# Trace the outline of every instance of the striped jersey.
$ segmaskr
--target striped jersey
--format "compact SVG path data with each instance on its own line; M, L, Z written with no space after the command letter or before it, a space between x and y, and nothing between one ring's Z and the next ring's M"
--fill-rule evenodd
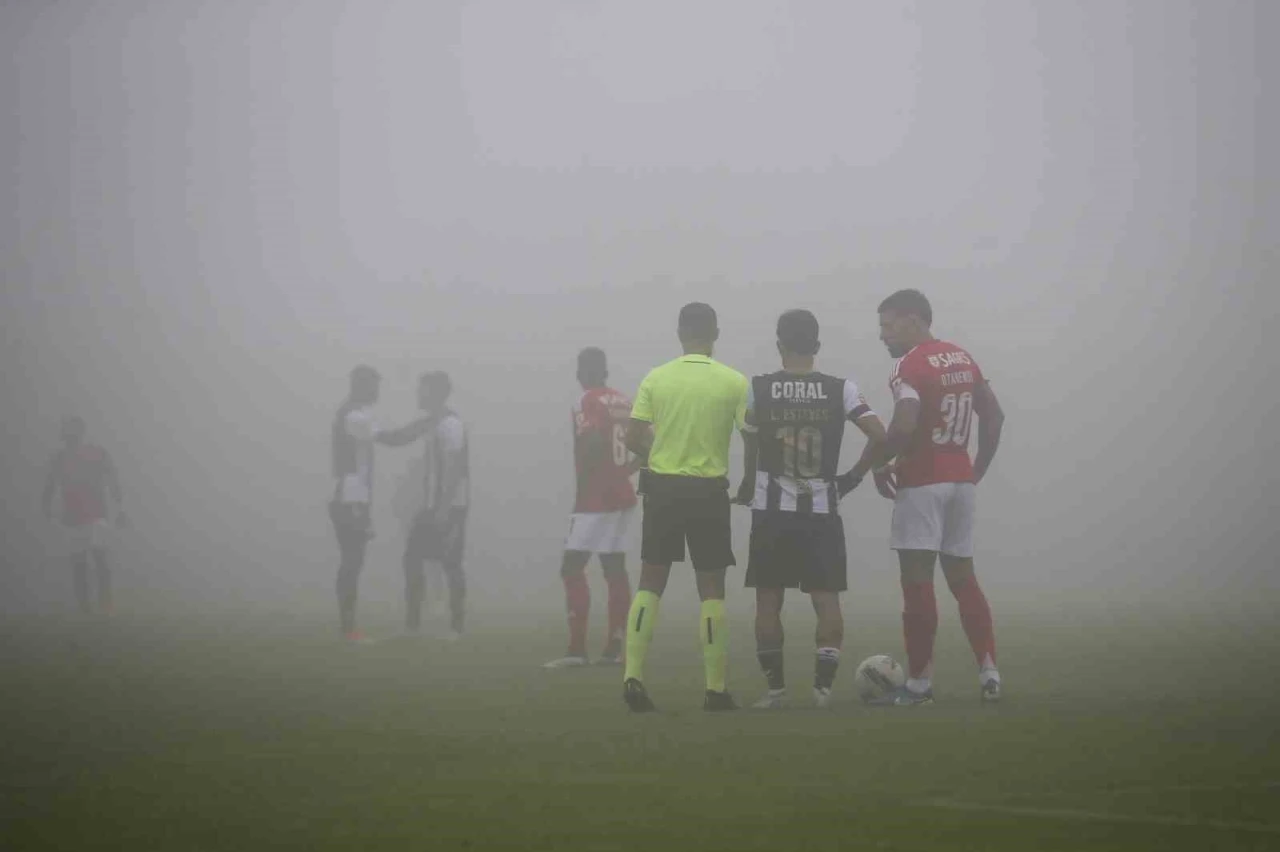
M747 421L757 432L757 461L756 490L752 505L753 510L794 512L804 514L837 514L839 498L836 481L845 423L874 414L854 381L818 373L798 374L782 371L752 378L748 400Z

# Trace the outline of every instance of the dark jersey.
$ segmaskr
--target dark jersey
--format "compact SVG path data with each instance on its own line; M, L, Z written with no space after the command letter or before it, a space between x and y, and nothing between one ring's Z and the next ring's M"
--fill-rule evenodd
M853 381L820 373L800 374L778 372L752 378L747 420L756 429L758 446L756 492L752 507L758 510L826 514L836 514L839 497L835 484L845 423L873 413Z

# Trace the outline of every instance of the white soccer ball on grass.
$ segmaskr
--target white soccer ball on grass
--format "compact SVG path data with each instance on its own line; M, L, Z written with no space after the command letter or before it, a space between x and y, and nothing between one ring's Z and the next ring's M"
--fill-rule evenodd
M906 679L906 672L894 659L887 655L874 655L861 662L854 673L854 687L857 694L865 703L887 696L903 686Z

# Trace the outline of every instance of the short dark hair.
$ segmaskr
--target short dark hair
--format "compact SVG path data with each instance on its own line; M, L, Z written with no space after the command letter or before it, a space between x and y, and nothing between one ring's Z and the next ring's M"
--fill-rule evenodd
M359 364L350 371L350 379L353 385L357 383L373 381L378 381L381 377L377 370L373 367L366 364Z
M443 371L429 371L421 375L419 381L421 385L428 385L440 392L441 397L447 399L451 392L452 388L451 380L447 372Z
M585 347L578 353L577 360L579 369L586 370L603 370L607 369L607 359L606 354L601 348L595 347Z
M919 291L915 289L903 289L892 294L881 303L878 309L878 313L892 312L904 315L915 315L924 321L927 326L932 324L932 310L928 299Z
M793 309L785 312L779 317L776 330L778 341L789 351L802 356L813 356L819 349L819 325L814 313L804 309Z
M715 310L708 303L694 302L685 305L680 311L678 323L678 328L687 335L692 338L705 341L714 339L718 331L718 322Z

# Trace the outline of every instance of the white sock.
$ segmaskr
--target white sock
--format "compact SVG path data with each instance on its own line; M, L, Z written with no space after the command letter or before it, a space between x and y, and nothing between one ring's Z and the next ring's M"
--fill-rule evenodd
M906 687L909 691L919 695L927 692L931 690L931 678L909 678L906 682Z
M996 668L992 667L983 667L979 673L979 679L980 685L985 685L993 680L996 684L1000 684L1001 680L1000 676Z

